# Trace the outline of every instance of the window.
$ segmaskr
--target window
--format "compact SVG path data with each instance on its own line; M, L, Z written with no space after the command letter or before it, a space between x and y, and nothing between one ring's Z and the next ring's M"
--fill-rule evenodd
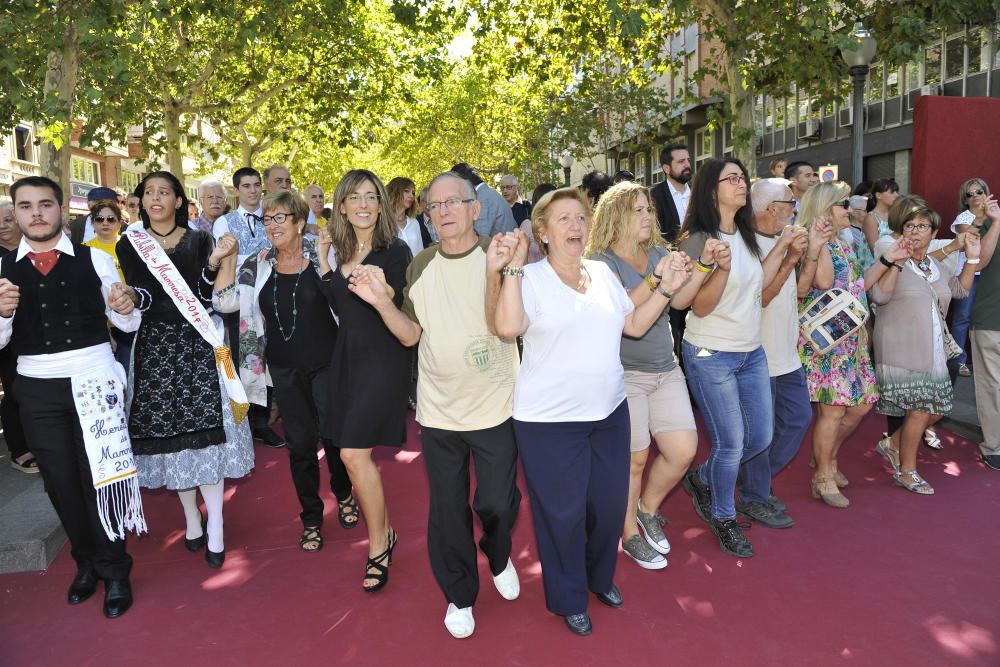
M936 84L941 82L941 59L942 55L941 48L941 44L936 44L927 48L925 52L925 67L924 84Z
M883 67L880 63L871 66L868 82L868 89L865 98L865 103L869 103L877 102L882 100L882 75Z
M762 115L764 133L769 133L773 131L775 122L775 101L769 96L764 98L763 112Z
M71 159L71 179L79 182L96 185L100 184L100 171L98 163L90 160L74 156Z
M912 62L905 65L905 93L920 88L920 64L917 62Z
M34 163L35 161L33 140L31 129L24 126L16 126L14 132L15 142L15 155L17 160Z
M140 175L133 172L122 171L119 178L121 187L128 193L131 194L137 188L138 184L141 179Z
M636 170L633 172L637 183L645 184L646 180L647 168L646 169L648 154L644 152L636 155L635 159Z
M733 153L733 124L730 122L726 122L723 127L723 142L724 146L723 149L725 157L731 157Z
M705 162L713 157L714 149L714 134L711 129L706 127L695 132L695 171Z
M191 186L186 186L185 191L190 202L191 201L198 201L198 188Z
M900 95L900 88L899 84L900 80L900 70L895 68L886 72L886 99L891 99Z
M969 49L968 72L971 74L985 70L989 57L989 48L988 39L984 30L980 29L970 30L968 43Z
M945 51L946 80L963 77L965 43L963 35L959 34L955 34L948 37L946 44Z

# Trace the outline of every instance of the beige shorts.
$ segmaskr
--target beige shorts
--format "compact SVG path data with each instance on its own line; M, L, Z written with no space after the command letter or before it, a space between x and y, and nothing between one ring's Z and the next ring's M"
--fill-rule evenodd
M696 431L696 426L684 374L680 367L676 367L672 370L664 373L650 373L638 371L625 371L624 375L631 425L631 437L630 448L632 452L643 451L649 447L652 434L687 430Z

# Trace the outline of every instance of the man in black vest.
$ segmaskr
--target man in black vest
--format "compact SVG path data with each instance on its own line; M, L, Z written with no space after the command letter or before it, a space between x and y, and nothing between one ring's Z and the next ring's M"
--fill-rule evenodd
M80 604L95 592L99 578L105 581L104 615L111 619L123 615L132 604L129 576L132 563L123 540L110 539L103 525L70 377L85 372L111 355L107 320L123 331L136 331L141 320L134 291L122 285L113 260L107 253L70 241L61 226L63 194L59 185L45 177L26 177L13 184L11 191L17 224L24 236L17 250L0 260L0 347L10 344L18 360L15 384L24 431L45 482L45 488L69 538L78 570L68 591L69 604ZM115 533L120 532L113 512L107 519Z
M692 177L691 159L687 145L675 143L665 147L660 155L661 167L665 177L663 182L651 188L650 193L654 204L661 233L668 242L675 244L685 218L691 193L689 183ZM669 315L677 359L681 360L680 345L684 332L684 327L687 310L678 310L670 308Z

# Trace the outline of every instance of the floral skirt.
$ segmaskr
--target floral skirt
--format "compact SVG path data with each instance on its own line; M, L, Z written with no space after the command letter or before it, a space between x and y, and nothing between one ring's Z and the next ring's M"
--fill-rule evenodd
M867 336L864 328L825 354L819 354L800 336L799 349L810 394L810 401L829 405L850 407L860 405L872 405L878 400L879 395L875 372L866 341Z

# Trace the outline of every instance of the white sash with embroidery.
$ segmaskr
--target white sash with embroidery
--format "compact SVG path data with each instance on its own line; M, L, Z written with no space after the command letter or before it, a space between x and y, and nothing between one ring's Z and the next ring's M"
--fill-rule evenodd
M250 406L244 388L237 375L231 359L231 354L222 336L213 324L211 317L199 299L191 290L163 248L139 225L133 225L124 233L144 263L183 316L214 349L216 361L228 394L235 421L239 424L246 416Z
M72 390L97 498L97 509L103 527L109 539L125 539L125 530L131 530L138 534L147 531L142 506L139 481L130 443L125 410L125 389L126 383L122 366L114 361L108 347L106 363L97 363L87 371L71 377Z

